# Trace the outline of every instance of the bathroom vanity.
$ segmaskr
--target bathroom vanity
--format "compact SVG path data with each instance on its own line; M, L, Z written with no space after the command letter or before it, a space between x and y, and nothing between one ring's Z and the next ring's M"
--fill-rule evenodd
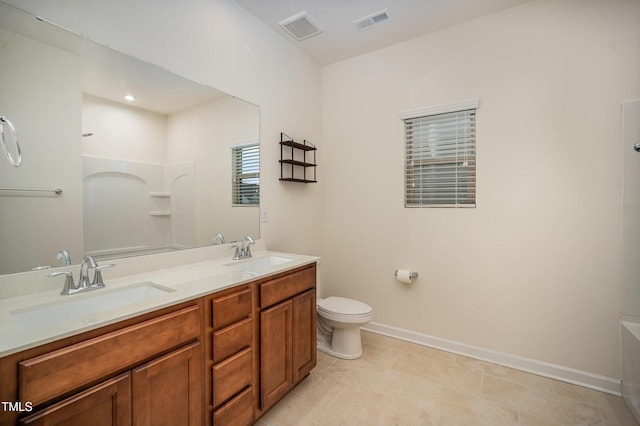
M0 363L0 400L10 402L0 413L0 424L87 424L198 425L202 424L231 425L252 424L306 376L316 364L316 257L292 256L283 264L273 265L275 256L262 256L244 265L260 265L243 267L243 263L204 262L121 280L124 287L132 280L150 277L155 284L164 278L166 287L174 291L155 299L158 305L154 310L148 301L112 310L112 319L105 313L97 324L78 328L77 332L63 329L75 321L66 321L48 328L52 336L44 343L13 351L5 348ZM25 309L5 313L3 308L2 326L12 324L7 316ZM180 282L176 276L190 276L198 278ZM137 315L134 310L143 306L147 306ZM13 327L25 327L18 322Z

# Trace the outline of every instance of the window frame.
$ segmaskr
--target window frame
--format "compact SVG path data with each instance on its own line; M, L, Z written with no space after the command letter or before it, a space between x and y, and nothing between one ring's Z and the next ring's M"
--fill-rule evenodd
M232 207L255 207L260 205L260 146L259 142L255 140L231 146L231 203ZM248 200L244 200L242 196L246 190L242 189L243 181L257 179L257 199L254 201ZM242 171L245 165L249 168L255 167L254 162L257 163L257 171ZM245 164L243 161L245 154L251 159Z
M476 137L475 130L477 110L479 105L479 99L475 98L454 103L438 105L430 107L407 110L400 113L404 128L404 204L404 208L475 208L477 204L476 151ZM445 137L441 138L431 136L417 135L424 140L413 140L413 126L424 126L429 129L447 125L447 121L455 120L456 131L459 124L469 120L467 132L460 136L456 135L452 142ZM456 175L450 179L439 177L434 184L451 188L453 195L448 199L438 199L439 191L420 182L420 178L426 180L425 176L415 172L422 166L442 166L443 172ZM442 150L442 144L447 148L455 147L455 154L450 156L437 155L437 149ZM458 157L458 147L464 148L465 156ZM419 159L413 156L417 153L425 156ZM427 172L431 177L436 175L432 172ZM429 199L421 199L425 194ZM456 116L452 114L461 114L461 117ZM425 118L423 123L418 122ZM465 178L459 179L462 174Z

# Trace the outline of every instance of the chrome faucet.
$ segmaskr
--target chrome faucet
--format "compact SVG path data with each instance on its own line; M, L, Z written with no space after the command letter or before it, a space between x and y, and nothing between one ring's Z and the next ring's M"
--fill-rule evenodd
M56 258L63 261L64 266L70 266L71 264L71 258L69 253L67 249L63 249L58 251ZM41 266L37 266L32 268L31 270L34 271L48 269L55 267L51 265L43 265Z
M250 245L255 244L254 238L247 236L242 241L241 245L235 245L231 247L235 249L233 260L238 260L242 259L251 258L252 254L250 250Z
M57 254L56 258L63 261L65 266L68 266L72 264L70 254L66 249L61 249Z
M96 268L98 265L94 259L90 256L85 256L82 261L80 271L80 275L78 285L79 288L87 288L92 284L89 280L89 268Z
M219 233L214 236L214 245L220 245L225 244L225 240L223 235Z
M256 244L252 237L248 236L246 236L243 241L241 251L241 258L251 258L252 256L250 249L250 245Z
M107 268L115 266L115 264L98 265L96 261L90 256L86 256L83 260L80 267L80 277L77 285L74 281L73 274L71 271L56 272L47 274L48 277L53 277L61 275L65 275L65 282L60 295L69 295L77 293L84 292L99 288L103 288L105 286L101 272L101 270ZM92 282L89 281L89 269L91 268L95 269L95 273Z

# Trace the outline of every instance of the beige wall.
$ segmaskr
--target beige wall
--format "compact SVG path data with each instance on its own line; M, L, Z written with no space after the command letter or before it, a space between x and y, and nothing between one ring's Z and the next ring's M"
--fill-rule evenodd
M614 378L619 376L620 251L620 101L640 96L640 1L541 0L532 2L440 32L322 68L322 92L324 181L322 262L324 293L361 299L373 307L376 322L450 340ZM403 129L399 111L451 102L473 97L481 98L477 118L478 195L476 209L403 209ZM409 268L419 272L419 279L409 287L393 280L395 268Z
M0 149L0 187L31 188L63 188L63 195L55 196L53 192L18 192L0 191L0 239L3 249L0 258L0 274L24 271L37 266L61 264L56 258L57 251L65 247L73 253L82 253L82 183L80 149L81 120L79 115L73 113L81 108L79 61L77 57L7 31L0 30L0 66L3 81L11 84L2 84L0 99L0 114L9 117L16 129L22 148L23 163L17 168L9 165ZM42 92L52 93L50 101L42 101ZM41 123L37 127L31 123Z
M249 141L257 142L259 137L259 112L256 106L233 97L227 96L179 112L170 116L168 120L168 159L170 163L196 162L196 243L198 247L213 244L215 235L219 232L223 234L227 242L240 241L248 235L259 239L259 226L258 207L247 206L239 207L232 207L231 182L231 147Z
M83 93L82 116L82 133L93 133L92 136L82 138L82 154L122 160L149 162L162 164L167 161L167 116L150 111L126 105Z

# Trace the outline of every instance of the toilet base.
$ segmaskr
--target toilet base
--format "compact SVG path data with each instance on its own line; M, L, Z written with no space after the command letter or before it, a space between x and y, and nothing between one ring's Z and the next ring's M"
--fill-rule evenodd
M360 358L363 352L361 342L360 327L356 326L357 327L341 328L334 328L331 336L324 336L318 335L317 342L317 349L322 352L338 358L351 360Z

